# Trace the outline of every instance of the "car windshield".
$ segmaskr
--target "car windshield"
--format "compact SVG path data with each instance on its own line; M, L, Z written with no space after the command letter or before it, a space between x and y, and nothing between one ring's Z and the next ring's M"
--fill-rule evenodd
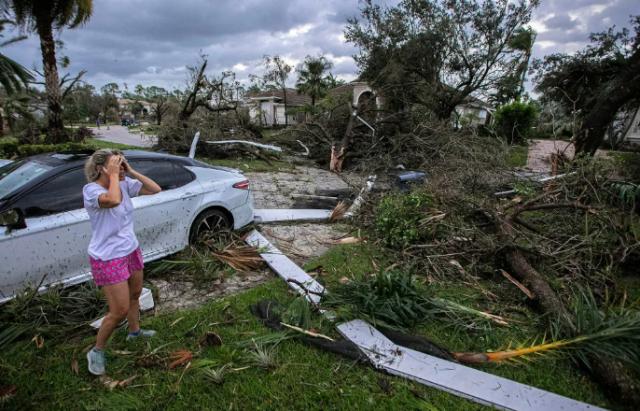
M23 186L32 180L52 169L51 166L35 161L16 161L18 162L8 164L0 168L0 199Z

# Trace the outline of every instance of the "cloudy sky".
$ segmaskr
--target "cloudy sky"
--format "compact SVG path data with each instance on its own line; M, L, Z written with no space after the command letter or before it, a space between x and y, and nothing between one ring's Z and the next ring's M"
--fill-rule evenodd
M195 64L201 53L208 55L210 71L234 70L242 81L250 74L259 74L262 55L282 55L290 64L297 65L308 55L325 54L334 64L333 74L349 81L357 76L357 68L352 58L355 48L344 41L343 32L347 17L358 16L359 4L357 0L116 0L95 0L93 17L83 28L62 31L60 38L65 44L61 54L69 56L72 64L66 71L87 70L86 80L98 87L109 82L126 83L131 89L137 84L162 86L170 89L183 86L186 78L185 66ZM613 25L628 26L629 14L640 14L639 0L541 0L541 6L536 10L532 26L539 32L533 56L538 57L555 52L573 52L586 44L590 32L601 31ZM30 68L42 66L38 38L31 34L28 40L4 48L2 52Z

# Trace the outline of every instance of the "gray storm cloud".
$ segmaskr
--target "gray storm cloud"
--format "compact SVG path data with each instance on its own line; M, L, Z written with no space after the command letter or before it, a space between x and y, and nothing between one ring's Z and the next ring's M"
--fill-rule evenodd
M335 62L333 73L348 80L357 76L357 68L351 57L356 51L353 45L345 43L342 34L347 18L358 15L358 0L334 0L313 1L295 0L237 0L233 1L209 0L102 0L94 2L94 15L86 26L73 30L65 30L59 36L65 45L59 54L69 56L72 63L69 71L87 70L86 80L98 87L108 82L165 86L170 88L183 86L186 76L185 66L196 64L201 53L209 57L211 72L234 69L241 80L246 80L250 73L259 74L262 55L280 54L291 62L301 62L306 55L326 54ZM612 25L626 26L631 13L640 13L636 0L576 0L570 1L544 0L534 16L534 27L541 29L534 52L537 58L549 53L573 51L585 45L590 32L601 31ZM38 39L31 34L28 40L4 48L3 52L28 67L41 66L41 60Z

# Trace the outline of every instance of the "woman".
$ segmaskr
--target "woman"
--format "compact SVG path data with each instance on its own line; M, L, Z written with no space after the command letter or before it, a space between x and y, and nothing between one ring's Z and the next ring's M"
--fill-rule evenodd
M128 321L129 332L127 340L141 336L152 337L156 331L141 329L139 323L139 297L142 289L143 277L143 262L140 247L134 231L132 197L139 195L149 195L158 193L162 190L154 181L132 169L121 152L117 150L102 149L95 152L85 163L85 173L89 183L83 187L84 205L91 219L92 235L88 250L92 274L96 285L101 286L107 299L109 310L98 331L96 344L87 354L89 372L95 375L105 374L104 346L118 324L126 317ZM127 177L124 173L129 174L132 178Z

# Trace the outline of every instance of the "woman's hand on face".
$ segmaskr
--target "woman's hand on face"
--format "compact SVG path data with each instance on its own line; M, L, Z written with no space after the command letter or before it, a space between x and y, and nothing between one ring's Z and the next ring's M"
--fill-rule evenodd
M120 172L120 166L123 162L123 158L120 156L113 155L109 157L109 158L106 165L103 169L106 174L110 176L114 175L118 176Z
M122 165L124 169L125 173L129 173L133 172L133 169L128 162L124 156L122 156Z

